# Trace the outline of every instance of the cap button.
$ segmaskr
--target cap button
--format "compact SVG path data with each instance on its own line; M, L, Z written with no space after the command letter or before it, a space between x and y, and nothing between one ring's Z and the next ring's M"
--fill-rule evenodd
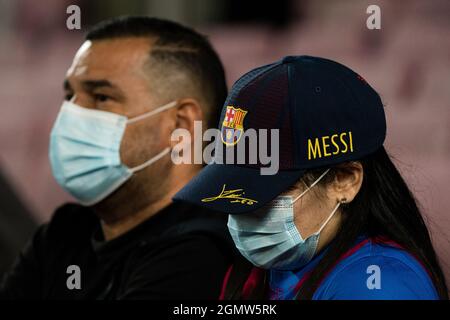
M288 63L295 62L293 61L297 60L298 57L296 56L285 56L282 60L282 62L283 64Z

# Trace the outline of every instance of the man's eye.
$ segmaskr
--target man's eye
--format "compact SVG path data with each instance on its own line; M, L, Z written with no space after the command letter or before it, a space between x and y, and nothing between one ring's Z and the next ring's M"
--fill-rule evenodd
M95 94L94 97L96 101L101 102L105 102L111 99L110 98L110 97L106 95L102 94Z

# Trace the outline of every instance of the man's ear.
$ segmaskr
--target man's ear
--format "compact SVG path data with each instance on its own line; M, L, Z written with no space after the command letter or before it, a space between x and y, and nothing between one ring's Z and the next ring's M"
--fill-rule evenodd
M178 105L176 115L176 129L185 129L189 131L193 136L194 132L194 121L203 121L203 112L199 102L195 99L191 98L186 98L178 101Z
M203 123L203 112L198 100L191 98L186 98L177 101L178 105L175 112L175 127L171 135L172 160L173 158L179 159L174 163L179 164L192 164L192 161L197 161L196 155L200 155L200 162L203 153L202 144L203 130L205 126ZM198 123L195 122L200 122L200 128ZM200 143L196 142L200 139Z
M344 200L348 203L352 201L358 193L361 187L363 180L363 166L359 161L352 162L346 163L336 167L336 172L334 181L329 185L328 193L330 197L338 202Z

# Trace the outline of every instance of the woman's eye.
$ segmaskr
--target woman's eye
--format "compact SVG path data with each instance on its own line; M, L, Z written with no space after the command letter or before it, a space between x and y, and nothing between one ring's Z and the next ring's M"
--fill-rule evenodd
M102 94L95 94L94 97L96 101L101 102L105 102L111 99L110 98L110 97L106 95Z

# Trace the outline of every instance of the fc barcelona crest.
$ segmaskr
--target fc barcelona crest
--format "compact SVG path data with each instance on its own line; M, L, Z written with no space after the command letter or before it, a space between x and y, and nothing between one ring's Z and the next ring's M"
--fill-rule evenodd
M247 113L248 112L239 108L235 108L232 106L227 106L224 119L222 124L221 135L222 142L228 146L236 145L240 139L244 130L243 125L244 118Z

